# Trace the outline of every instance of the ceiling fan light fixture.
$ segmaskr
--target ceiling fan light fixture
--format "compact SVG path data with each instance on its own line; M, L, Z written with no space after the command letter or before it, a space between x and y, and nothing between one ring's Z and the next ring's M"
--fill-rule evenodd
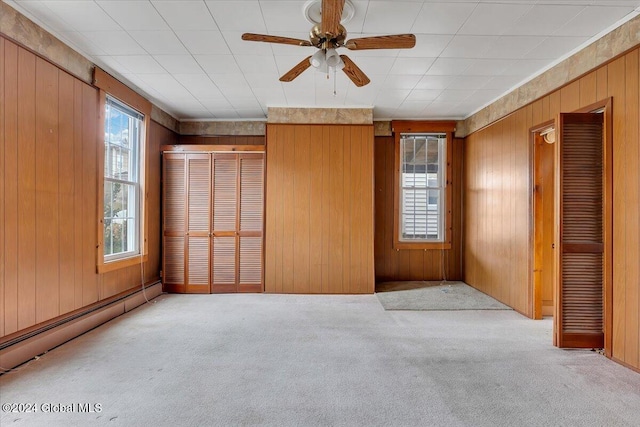
M325 59L328 67L336 67L341 61L341 59L335 49L331 48L327 49Z
M309 60L312 66L319 69L325 67L327 63L326 58L326 56L324 50L318 50Z

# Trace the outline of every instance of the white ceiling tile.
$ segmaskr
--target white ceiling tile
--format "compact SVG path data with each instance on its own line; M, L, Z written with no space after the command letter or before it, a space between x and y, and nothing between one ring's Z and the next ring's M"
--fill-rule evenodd
M536 35L541 36L554 34L561 26L575 17L585 6L573 5L551 4L541 4L533 7L532 9L510 26L507 26L503 34L510 35Z
M465 102L468 102L470 106L474 104L478 106L485 104L495 99L504 93L500 90L493 90L481 89L473 92L469 97L465 99Z
M403 49L399 51L398 56L401 57L438 57L446 47L452 39L453 35L442 35L420 34L416 34L416 45L411 49Z
M391 2L375 2L370 2L367 10L363 28L363 32L372 34L393 33L409 33L412 25L421 8L421 3L401 1Z
M549 64L549 60L522 59L515 62L511 65L503 70L500 74L505 75L521 76L523 77L528 76L535 73Z
M378 84L372 83L362 87L358 87L354 85L350 85L347 90L347 95L344 101L350 105L361 105L372 106L375 100L378 95L380 89Z
M209 31L214 30L218 31L218 28L205 3L201 1L170 1L163 0L159 1L152 1L152 4L173 30L192 30Z
M102 68L108 71L112 70L122 75L127 74L133 73L128 68L118 61L113 57L109 56L92 56L96 64Z
M223 98L222 94L218 88L206 74L174 74L174 76L178 82L188 90L192 95L198 99L204 98L208 99L215 98Z
M198 98L201 103L209 110L219 110L232 109L231 105L227 99L221 96L222 97L208 98Z
M405 57L401 58L397 58L390 72L392 74L418 75L422 76L427 72L436 59L437 58L418 58Z
M509 90L524 79L520 76L497 76L492 78L480 88L482 89L494 89L504 91Z
M493 76L501 74L505 69L514 64L516 60L502 59L476 59L471 62L470 66L461 73L463 75L486 76Z
M73 31L66 31L60 33L62 41L70 45L86 55L106 55L107 53L102 49L88 39L81 33Z
M259 2L255 1L207 1L206 3L221 31L234 31L255 33L258 32L265 32L266 29Z
M280 35L284 32L309 32L312 26L303 16L301 2L283 1L261 1L260 6L268 34Z
M440 89L413 89L404 102L427 101L431 101L437 98L441 94L442 90Z
M166 23L150 2L143 1L108 0L110 1L99 1L96 3L126 30L141 30L145 31L158 30L168 30L169 28Z
M498 36L480 36L460 35L456 35L451 41L441 54L440 56L444 58L477 58L482 57L483 53L489 49L493 43L497 42Z
M163 74L139 74L139 77L145 82L155 88L159 94L169 99L174 98L194 98L174 77L167 73Z
M586 41L587 37L559 37L553 36L547 38L541 42L541 44L526 53L523 57L525 59L548 59L550 60L558 58L566 54Z
M471 75L467 76L459 76L454 78L451 82L450 86L457 89L468 90L475 90L488 83L493 77L489 76L478 76Z
M255 90L257 88L265 88L267 89L273 87L274 82L278 81L280 76L277 72L273 72L257 73L244 73L244 76L250 87Z
M204 72L200 65L195 60L191 55L154 55L154 59L163 66L165 70L172 74L200 74Z
M437 101L450 102L462 101L469 97L472 91L466 90L450 89L446 89L438 96Z
M371 57L368 56L364 57L351 58L361 70L365 72L365 74L379 74L381 75L389 73L394 65L395 58L391 57Z
M47 7L55 13L63 17L63 19L77 31L106 31L121 30L120 26L101 8L96 3L87 1L52 1L47 3Z
M266 113L260 108L256 108L254 109L237 109L236 111L240 119L266 119Z
M464 73L467 69L475 60L470 59L460 58L438 58L429 69L426 74L429 75L460 75Z
M437 3L425 2L412 27L411 32L423 34L456 34L461 27L472 13L476 6L474 3L449 3L439 2Z
M410 89L414 88L422 76L420 75L399 75L389 74L381 85L385 88L394 89Z
M239 73L240 70L233 55L195 55L195 58L207 74L230 74Z
M281 86L272 84L272 86L268 88L252 88L254 94L259 101L264 105L286 105L286 99L284 93L284 91Z
M228 120L239 119L240 117L236 111L231 109L209 109L209 111L213 114L215 118Z
M307 57L302 55L300 56L275 56L275 60L277 68L278 75L283 75Z
M267 73L278 74L278 70L276 64L272 55L235 55L235 58L240 68L243 73L258 73L262 72Z
M120 55L143 54L147 52L130 36L124 31L101 31L97 32L91 31L81 33L85 38L98 47L108 55Z
M385 119L389 119L393 118L396 108L392 108L375 106L373 116L374 114L374 119L380 120Z
M520 59L533 49L540 45L545 39L545 37L529 36L503 36L493 42L492 42L488 49L478 56L480 58L503 59Z
M554 34L558 36L580 36L591 37L597 34L607 26L602 24L606 22L610 23L614 23L633 11L633 7L589 6L583 10L574 18L559 28Z
M111 57L116 61L124 66L130 72L136 74L161 74L167 72L154 58L148 55L115 55Z
M172 31L130 31L129 33L149 54L184 54L188 53L185 47Z
M176 31L177 36L189 52L194 55L204 55L229 54L231 53L226 41L219 31Z
M471 15L460 29L458 34L477 35L500 35L505 27L505 23L514 22L530 9L532 5L522 4L488 3L479 3Z
M404 90L398 89L390 89L382 88L379 93L375 101L377 106L378 103L385 105L386 108L391 108L395 109L399 107L404 101L411 91L408 89Z
M414 89L444 89L451 85L451 84L455 79L457 77L450 75L425 75L416 85Z
M237 97L229 100L234 109L238 110L243 109L261 109L260 105L254 95L249 97Z

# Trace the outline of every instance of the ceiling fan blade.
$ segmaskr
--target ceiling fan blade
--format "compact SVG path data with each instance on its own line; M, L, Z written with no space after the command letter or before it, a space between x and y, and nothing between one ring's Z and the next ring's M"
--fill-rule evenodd
M285 37L279 36L267 35L248 33L244 33L241 40L273 43L282 44L286 44L300 46L312 46L310 42L306 40Z
M370 37L351 39L345 42L344 46L351 50L380 49L394 49L413 48L416 43L416 37L412 34L399 34L397 35L393 35Z
M279 80L283 82L289 82L293 80L299 76L304 71L311 66L310 60L311 56L304 59L281 77Z
M334 36L338 35L340 23L343 11L345 0L322 0L322 6L321 17L322 21L321 25L323 34L330 34Z
M349 77L356 86L361 87L367 85L370 81L366 75L348 56L344 55L340 55L345 65L343 69L344 73Z

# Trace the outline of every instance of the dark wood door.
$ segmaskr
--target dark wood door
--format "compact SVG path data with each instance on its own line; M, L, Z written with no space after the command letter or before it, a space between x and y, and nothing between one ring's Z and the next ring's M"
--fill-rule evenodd
M556 253L557 268L556 310L554 330L554 341L557 346L568 348L600 348L604 346L604 223L604 184L605 180L604 159L603 114L590 113L564 113L559 116L556 128L558 135L557 211L559 227L557 233L558 249Z

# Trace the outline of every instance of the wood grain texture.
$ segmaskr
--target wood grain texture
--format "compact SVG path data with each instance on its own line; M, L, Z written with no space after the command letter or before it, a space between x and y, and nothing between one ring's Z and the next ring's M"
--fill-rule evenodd
M375 279L377 283L388 281L409 280L440 280L445 278L451 280L459 280L462 276L461 247L461 237L462 159L463 141L459 139L453 140L448 170L448 178L452 187L451 216L452 248L448 250L430 249L405 249L397 250L393 249L394 205L393 199L394 185L394 138L389 136L375 138L375 232Z
M266 207L267 229L265 292L276 293L372 293L374 289L373 268L373 130L372 126L302 125L269 124L267 128L267 194ZM268 253L272 250L277 251L273 256ZM282 271L281 275L273 274Z
M0 215L3 219L0 234L2 292L0 300L0 337L15 337L32 327L58 319L99 300L140 285L141 270L139 266L101 275L96 274L97 202L97 180L100 167L97 163L97 134L98 91L5 38L0 36L0 139L3 143L0 152ZM150 159L148 172L151 183L147 188L149 204L151 234L149 238L152 242L148 261L144 267L145 281L159 278L160 262L160 180L160 158L158 147L162 144L176 144L178 135L152 122L152 136L146 144Z
M637 172L640 160L637 149L640 139L638 128L638 48L615 60L592 71L573 83L551 93L540 99L541 105L536 102L520 109L500 121L470 135L465 140L464 167L464 280L471 285L501 300L517 310L530 316L532 312L523 296L528 294L527 285L531 271L529 267L530 221L531 216L529 178L531 171L528 161L529 146L528 137L529 128L541 122L553 119L560 113L582 108L611 96L613 100L613 124L612 133L613 155L613 301L612 341L613 358L636 369L640 368L638 336L640 336L640 322L637 315L639 300L640 280L637 273L640 245L637 210L640 184ZM501 210L505 211L504 217L517 218L516 225L509 237L507 259L501 262L497 244L501 236L495 215ZM513 205L508 203L508 198L496 199L493 186L494 178L498 181L513 181ZM508 144L500 144L499 139L503 137L502 127L515 125L516 133L510 133ZM495 153L500 149L515 150L513 161L506 161Z

